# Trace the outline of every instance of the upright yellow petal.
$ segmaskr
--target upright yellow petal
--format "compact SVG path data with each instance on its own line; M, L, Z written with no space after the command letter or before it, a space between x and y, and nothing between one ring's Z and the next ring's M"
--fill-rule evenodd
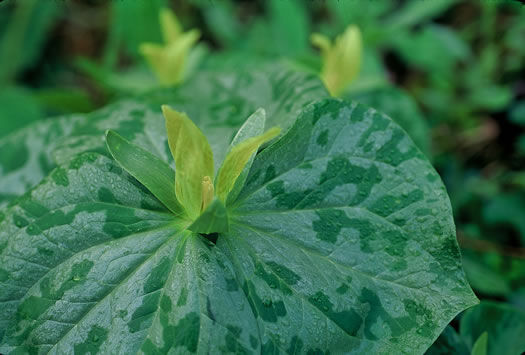
M205 136L187 115L176 111L165 105L161 107L167 123L166 124L169 146L174 159L176 168L175 175L175 191L177 199L184 208L190 218L195 219L200 215L203 203L203 198L209 196L209 191L202 192L204 187L206 178L210 179L214 172L213 155L211 148Z
M175 15L171 10L164 9L159 13L163 36L165 44L161 45L152 43L145 43L141 45L139 49L156 75L160 83L164 86L170 86L180 83L184 77L184 71L186 67L186 61L190 51L200 37L200 32L197 30L192 30L184 33Z
M255 137L249 138L235 146L231 150L227 155L218 173L216 184L216 192L219 199L225 202L228 194L234 186L235 182L252 155L255 153L262 144L278 136L281 130L280 128L274 127L263 134Z
M344 90L357 76L360 70L362 53L362 43L361 34L359 29L356 25L351 25L346 28L344 33L338 36L333 44L324 36L317 34L313 34L311 38L312 43L321 49L321 54L323 62L321 77L332 96L339 96Z
M186 67L186 63L190 50L198 40L200 36L200 32L197 30L192 30L180 36L178 40L167 47L165 52L166 62L167 63L163 72L163 77L158 80L165 85L169 86L181 82L184 76L184 71Z
M161 29L164 41L167 44L171 43L177 40L182 33L182 28L174 12L167 8L163 8L160 13L159 18L160 16L160 21Z

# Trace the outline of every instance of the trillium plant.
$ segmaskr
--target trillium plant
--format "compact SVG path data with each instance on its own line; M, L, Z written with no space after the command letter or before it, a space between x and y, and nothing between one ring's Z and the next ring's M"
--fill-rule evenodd
M176 222L193 232L209 234L229 231L229 222L226 205L234 201L245 181L250 167L259 147L279 134L280 129L275 127L262 134L266 119L264 110L260 109L249 118L236 135L214 182L214 170L213 153L207 139L195 124L184 114L163 106L162 110L165 118L170 150L175 161L176 168L175 172L163 161L127 141L116 133L109 131L107 135L108 148L114 158L127 172L138 180L174 214Z
M355 102L333 98L356 74L355 68L344 71L344 77L336 77L339 51L359 65L350 48L361 48L359 31L352 27L332 45L326 37L314 37L326 64L321 77L293 71L280 62L262 63L243 69L202 70L181 83L182 64L197 32L183 33L174 18L164 13L165 45L146 45L141 48L164 85L178 84L135 97L123 98L95 112L44 120L0 140L0 354L423 354L457 314L478 302L463 273L449 198L440 177L406 132L386 114Z

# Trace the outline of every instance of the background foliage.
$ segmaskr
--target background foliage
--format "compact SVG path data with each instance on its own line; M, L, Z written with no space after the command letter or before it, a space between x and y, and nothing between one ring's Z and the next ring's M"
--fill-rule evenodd
M525 9L518 1L418 0L411 1L337 0L309 1L287 0L248 1L216 0L169 1L165 0L83 0L5 0L0 5L0 137L14 143L25 130L44 132L76 130L74 116L70 127L56 115L86 113L129 94L144 94L157 84L137 49L142 42L160 42L159 9L167 5L175 11L185 28L199 28L202 33L201 43L191 52L189 71L251 68L252 64L282 58L282 64L303 72L319 72L321 64L319 54L309 43L310 34L317 31L333 38L351 24L357 24L363 33L364 55L360 74L343 95L379 109L394 117L432 161L445 183L452 202L459 241L468 279L482 303L460 315L445 331L428 353L437 354L469 354L483 334L487 331L487 354L517 354L525 350L522 337L525 321L525 129ZM4 203L25 188L21 185L37 183L41 177L33 177L34 181L18 180L20 187L0 186L0 195ZM46 144L54 140L51 133L42 133L42 149L35 159L46 167ZM15 160L19 153L0 144L0 160ZM145 94L155 98L155 91Z

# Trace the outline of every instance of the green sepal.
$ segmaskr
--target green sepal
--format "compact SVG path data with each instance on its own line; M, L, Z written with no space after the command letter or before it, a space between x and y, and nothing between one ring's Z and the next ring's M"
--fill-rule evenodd
M220 233L229 232L229 222L226 208L222 201L216 198L215 198L208 207L187 229L193 232L203 234Z
M177 200L173 189L173 185L175 178L175 173L168 164L155 156L128 141L114 131L110 130L106 132L106 143L109 151L113 157L122 167L127 172L135 178L141 183L167 208L174 214L179 216L184 213L182 208Z
M216 189L216 195L223 201L227 201L229 194L234 188L239 177L245 172L246 166L250 167L253 161L254 156L261 145L271 140L279 135L282 130L278 127L273 127L264 133L256 136L252 136L233 146L229 151L217 175L215 187ZM242 176L244 181L240 181L243 185L247 175ZM259 115L265 115L262 111ZM256 120L257 116L253 119Z
M252 114L248 118L241 128L238 131L231 143L229 148L228 153L237 145L245 140L262 134L264 131L266 120L266 111L262 108L260 108ZM236 199L245 183L249 172L255 158L256 153L253 153L235 182L233 188L228 194L226 200L226 204L227 206L232 203Z

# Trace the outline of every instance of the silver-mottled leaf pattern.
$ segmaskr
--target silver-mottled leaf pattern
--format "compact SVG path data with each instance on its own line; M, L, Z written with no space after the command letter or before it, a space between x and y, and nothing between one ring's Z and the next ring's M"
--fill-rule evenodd
M191 233L146 190L108 157L92 151L64 159L44 181L0 213L0 353L142 353L147 354L182 353L290 354L365 353L424 353L455 314L477 302L462 271L448 196L438 175L405 132L388 117L357 104L327 98L307 107L289 131L279 140L256 155L244 188L230 207L230 232L213 237ZM161 158L168 152L155 145L160 140L154 124L142 126L150 136L150 149L157 149ZM211 136L224 132L219 126Z

